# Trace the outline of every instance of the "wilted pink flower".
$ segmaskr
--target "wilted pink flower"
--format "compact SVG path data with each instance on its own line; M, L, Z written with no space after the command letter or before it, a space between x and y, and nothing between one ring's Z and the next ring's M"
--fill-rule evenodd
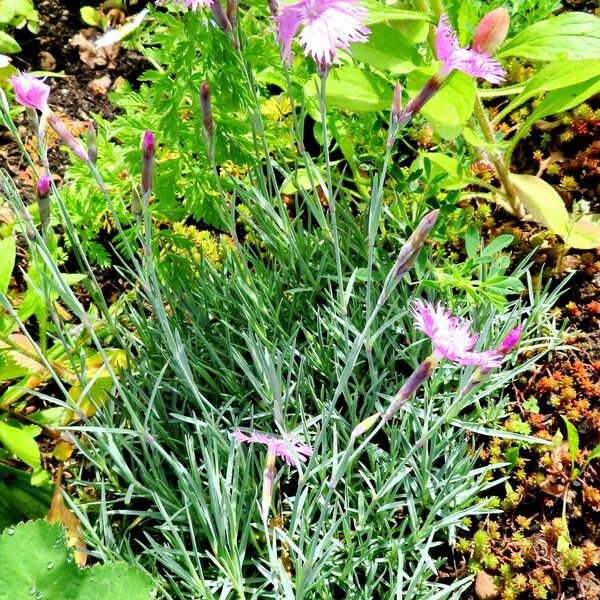
M523 330L523 326L520 324L510 331L500 344L497 351L504 355L508 354L518 343L521 337Z
M431 338L433 346L433 354L445 357L461 365L474 365L485 368L492 368L500 366L502 355L496 351L475 352L471 351L478 338L478 334L472 334L470 321L457 318L452 316L450 310L444 310L440 304L434 305L417 301L413 310L413 314L415 326Z
M286 440L282 438L255 432L247 435L236 429L232 435L238 442L257 443L264 444L272 451L290 465L297 465L296 458L291 450L292 446L298 458L302 462L306 462L307 457L311 456L313 452L312 448L306 444L302 444L293 438Z
M9 79L15 91L17 101L22 105L31 109L36 109L44 112L48 107L48 99L50 91L50 87L41 80L27 73L18 73Z
M459 70L473 77L484 79L490 83L497 84L504 80L505 72L499 62L492 58L486 53L460 47L458 42L457 35L452 27L446 14L442 14L439 20L436 37L436 52L438 59L443 62L442 72L445 76L454 70Z
M364 7L356 5L356 0L301 0L293 4L281 6L281 13L275 17L278 27L278 39L282 44L282 57L290 63L292 58L291 45L293 39L302 24L303 28L299 36L299 42L305 49L305 56L310 54L318 65L324 68L332 64L337 58L337 49L348 50L350 43L356 42L365 43L370 30L364 25L367 15L367 11Z
M205 7L209 7L213 4L213 0L172 0L173 4L179 5L188 9L190 9L194 12Z
M4 67L8 66L11 61L11 58L5 55L1 54L0 55L0 68L4 68Z

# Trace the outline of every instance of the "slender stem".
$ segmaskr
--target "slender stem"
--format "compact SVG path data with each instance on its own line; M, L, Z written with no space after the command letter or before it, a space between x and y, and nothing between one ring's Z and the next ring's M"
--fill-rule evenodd
M343 295L343 278L339 237L337 226L336 201L333 185L329 149L329 136L327 124L326 107L326 83L329 70L325 69L320 72L319 102L323 140L323 149L325 158L325 162L327 181L327 199L330 210L332 233L338 282L338 296Z
M501 153L493 149L490 153L490 157L495 167L514 215L521 218L525 215L515 187L510 180L509 171L507 166ZM496 143L495 135L486 110L478 93L477 95L474 110L474 116L478 123L487 142L492 143Z

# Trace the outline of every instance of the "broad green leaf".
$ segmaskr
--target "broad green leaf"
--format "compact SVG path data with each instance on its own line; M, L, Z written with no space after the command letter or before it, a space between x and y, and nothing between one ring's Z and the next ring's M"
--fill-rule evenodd
M508 154L510 156L516 144L529 130L535 122L547 116L568 110L580 104L600 91L600 74L591 79L559 89L550 92L542 99L528 118L519 128L515 136L511 139Z
M596 59L600 58L600 19L590 14L577 12L567 12L555 17L532 24L502 46L496 54L497 57L518 56L540 61L554 61Z
M510 174L510 179L517 189L518 195L525 209L540 223L563 238L569 233L569 215L562 199L552 186L540 178L532 175L524 175Z
M23 470L0 464L0 532L9 525L13 525L25 519L44 518L48 512L52 498L52 490L46 486L39 487L30 485L31 475Z
M566 427L567 433L567 440L571 459L572 467L572 471L574 471L576 458L579 451L579 442L580 444L579 435L577 429L564 415L561 415Z
M419 11L407 10L384 5L372 0L367 0L361 3L368 11L368 23L377 23L385 21L404 21L408 20L415 21L428 21L430 18L427 13Z
M404 39L395 28L385 24L376 24L371 26L371 33L367 44L361 43L351 44L351 53L354 60L363 62L373 67L382 69L395 74L409 73L424 62L415 45Z
M39 448L34 438L42 431L39 427L32 425L14 427L0 421L0 441L7 449L24 462L35 469L39 468L41 465Z
M464 73L456 71L448 79L437 94L425 104L421 112L427 119L435 131L442 137L446 139L455 139L463 130L472 113L475 100L475 84L473 79ZM416 95L434 72L435 69L419 69L412 72L407 79L407 86L411 97Z
M0 294L6 295L10 282L15 263L16 255L16 245L12 235L4 239L0 240Z
M523 90L500 114L495 120L499 120L531 98L541 93L568 87L592 79L600 74L600 60L569 60L565 61L555 62L546 65L529 80Z
M511 245L514 239L514 236L507 234L502 234L492 240L483 250L481 254L483 256L492 256L503 250Z
M42 519L19 524L6 529L0 537L0 580L3 584L0 588L0 600L11 600L31 598L70 600L90 600L104 598L112 600L150 600L154 585L150 577L142 571L123 562L102 564L80 569L72 558L72 550L68 548L64 526L57 524L50 524Z
M411 173L417 170L429 171L429 181L435 179L442 175L445 176L438 185L443 189L461 189L468 185L468 180L463 176L461 166L458 160L455 158L439 152L426 152L419 155L412 163L410 169Z
M600 224L594 222L583 218L573 222L569 226L569 230L568 234L564 240L566 245L578 249L592 249L600 247Z
M0 30L0 53L9 54L17 53L21 51L21 47L11 36L4 32Z
M367 112L388 109L391 105L393 91L390 85L380 77L363 69L344 66L331 71L327 79L326 88L326 94L327 102L342 109L358 112ZM315 82L319 82L316 75L305 84L305 93L308 98L316 99L317 95Z
M465 127L462 133L465 140L470 144L478 148L493 149L500 149L504 148L508 146L508 141L489 142L477 134L469 127Z
M80 14L82 21L89 25L93 27L101 27L101 20L98 11L94 7L90 6L84 6L80 8Z

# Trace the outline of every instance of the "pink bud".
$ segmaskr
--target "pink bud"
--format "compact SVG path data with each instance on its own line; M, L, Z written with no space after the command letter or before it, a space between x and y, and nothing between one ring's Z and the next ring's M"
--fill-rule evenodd
M519 324L503 339L498 348L498 352L504 355L508 354L518 343L521 337L523 330L523 326Z
M27 73L17 73L9 80L13 87L15 92L17 101L23 106L27 108L39 110L43 112L49 107L47 103L50 91L50 87L42 81Z
M142 142L142 150L145 158L149 158L151 154L153 154L155 150L155 139L154 134L150 130L146 130L143 135Z
M48 123L61 139L66 146L79 158L86 163L89 159L87 152L83 147L79 140L74 137L65 124L54 112L48 109L47 114Z
M477 27L475 33L472 46L473 50L491 55L502 45L508 33L510 22L510 16L508 12L505 8L498 8L488 13L482 18Z
M37 182L37 192L38 196L47 196L49 192L50 188L51 177L46 174L40 176Z
M147 129L144 133L142 140L142 169L141 184L142 200L147 201L150 196L152 190L154 166L155 142L155 138L152 132Z

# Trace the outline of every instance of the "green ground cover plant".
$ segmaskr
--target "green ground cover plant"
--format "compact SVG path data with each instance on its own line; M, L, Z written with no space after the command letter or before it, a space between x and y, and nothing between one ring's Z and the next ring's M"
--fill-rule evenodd
M565 288L531 275L533 253L513 262L510 234L488 239L479 230L489 200L519 220L527 216L556 232L567 246L592 249L598 229L593 214L567 210L554 189L536 175L512 173L511 152L537 119L580 105L596 88L598 21L589 15L567 13L554 17L549 2L523 10L509 34L506 11L478 5L391 7L331 0L329 8L346 14L348 31L336 31L325 50L309 28L312 18L328 20L318 2L308 17L290 7L193 3L197 11L148 7L147 26L135 41L152 64L139 91L125 85L111 96L123 111L112 123L95 117L82 144L51 106L50 87L28 74L12 77L16 101L27 108L38 143L33 159L11 118L11 106L1 92L2 120L38 177L34 208L5 173L0 173L0 189L16 220L3 232L4 255L0 270L4 380L16 383L5 391L0 433L4 457L23 461L34 469L32 484L48 492L51 451L40 452L34 439L47 432L59 466L54 503L65 475L65 506L58 512L77 550L98 561L130 563L139 597L190 598L404 598L427 600L461 597L487 564L477 560L449 581L438 577L458 542L465 553L472 548L464 539L473 523L501 511L494 491L513 466L510 458L480 463L479 451L491 435L513 448L553 445L547 437L499 426L509 413L507 389L548 352L563 347L563 325L551 311ZM512 97L494 118L534 100L535 107L512 137L496 130L483 101ZM477 78L498 85L506 72L493 55L535 61L535 72L527 82L505 88L478 87ZM47 151L46 129L51 128L73 158L64 187L56 187ZM26 253L25 298L7 293L16 260L16 238ZM290 59L289 19L303 21L301 42L309 58ZM432 129L433 147L415 154L407 141L426 122ZM113 303L104 291L99 267L108 268L124 288ZM471 166L484 158L492 167L492 179L478 178ZM36 517L47 498L38 498L27 516ZM37 411L24 414L25 398L35 398ZM73 571L79 583L93 579L89 572ZM32 360L44 379L33 385ZM461 239L459 252L447 252L451 240ZM99 238L110 224L110 243ZM26 452L14 441L27 436Z

